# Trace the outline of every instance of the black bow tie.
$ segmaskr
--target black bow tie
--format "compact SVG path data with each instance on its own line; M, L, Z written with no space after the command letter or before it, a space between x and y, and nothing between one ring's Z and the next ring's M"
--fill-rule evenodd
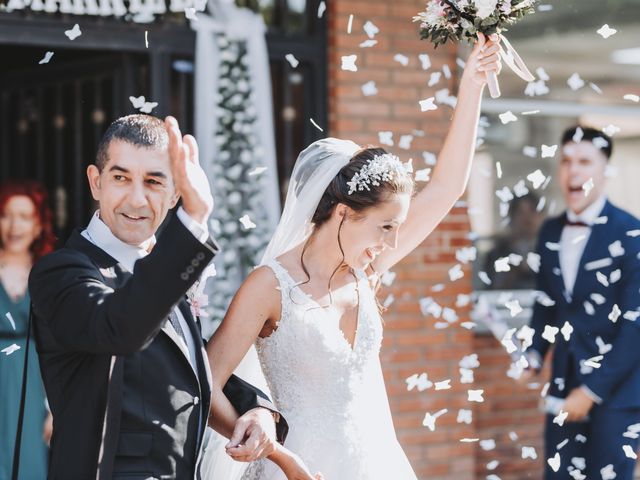
M591 227L591 225L586 223L582 221L570 221L565 215L564 222L564 226L584 227Z

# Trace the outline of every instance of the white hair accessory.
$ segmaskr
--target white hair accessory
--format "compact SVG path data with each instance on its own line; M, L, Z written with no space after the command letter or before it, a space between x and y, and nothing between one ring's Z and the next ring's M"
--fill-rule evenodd
M371 190L370 185L379 186L381 182L393 180L397 175L407 175L407 170L398 157L392 154L387 153L382 155L377 155L366 163L359 172L357 172L347 184L350 188L348 194L350 195L357 191Z

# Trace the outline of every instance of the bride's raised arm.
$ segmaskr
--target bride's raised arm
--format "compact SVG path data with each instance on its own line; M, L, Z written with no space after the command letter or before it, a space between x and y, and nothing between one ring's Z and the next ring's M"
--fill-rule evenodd
M385 272L420 245L442 220L465 191L476 143L477 130L482 94L486 80L486 71L500 71L499 45L492 41L485 42L484 36L478 34L481 38L475 46L467 61L460 83L459 93L453 119L428 185L412 199L407 218L399 229L397 247L391 250L386 250L378 256L373 265L378 272Z

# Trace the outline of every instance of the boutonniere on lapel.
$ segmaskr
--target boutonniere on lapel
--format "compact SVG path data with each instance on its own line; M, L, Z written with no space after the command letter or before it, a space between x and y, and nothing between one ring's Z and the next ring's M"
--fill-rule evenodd
M214 277L216 273L215 265L212 261L205 269L198 280L192 285L186 293L188 303L189 303L191 312L194 317L198 317L202 316L203 308L208 305L208 295L204 292L208 279Z

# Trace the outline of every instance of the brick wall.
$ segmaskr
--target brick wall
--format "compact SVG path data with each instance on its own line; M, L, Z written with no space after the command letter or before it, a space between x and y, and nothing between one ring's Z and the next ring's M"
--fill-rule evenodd
M385 338L382 354L383 365L398 437L420 478L432 480L468 480L494 473L504 480L540 478L543 453L541 446L541 416L536 412L537 394L518 387L505 374L508 368L508 358L496 340L465 330L459 324L470 319L468 308L455 308L455 300L458 293L471 294L470 268L464 269L465 277L453 283L449 282L448 271L456 262L455 249L470 245L467 235L470 228L465 208L455 208L438 228L417 250L394 269L397 274L394 284L380 293L381 301L392 293L396 299L385 315ZM334 0L329 3L329 135L351 139L360 144L379 144L378 131L392 131L395 145L387 148L404 159L413 158L415 169L425 168L422 151L439 152L450 121L452 110L445 105L432 112L421 112L417 101L433 96L436 90L447 88L456 95L456 49L450 46L433 49L428 43L419 41L416 25L410 19L425 5L422 0L367 1L357 0ZM422 317L418 299L431 296L441 306L455 309L459 318L458 323L443 330L435 329L435 319ZM427 372L430 380L434 382L451 379L451 389L436 391L433 387L421 393L407 390L405 379L414 373ZM462 356L478 352L481 366L475 372L475 384L461 385L458 364ZM378 42L372 49L358 46L368 38L362 27L369 20L381 30L375 37ZM426 85L431 73L442 69L446 63L454 74L431 88ZM437 419L434 433L421 425L426 412L434 413L445 408L449 411ZM462 438L495 439L496 450L483 451L477 443L461 443ZM409 150L399 149L398 144L401 135L411 134L415 130L424 130L424 137L414 137ZM357 72L341 71L341 56L357 54ZM485 389L485 403L469 403L466 390L470 389ZM534 446L540 455L537 461L520 459L521 446ZM473 423L469 425L456 423L460 408L473 410ZM364 96L361 86L373 80L379 92L373 96ZM433 66L423 72L418 56L428 52ZM393 59L399 53L409 57L407 67ZM495 459L501 463L494 472L489 472L485 466ZM509 437L510 430L520 436L514 443ZM348 35L347 27L353 13L352 33ZM445 287L440 291L431 290L438 283Z
M473 334L458 326L436 331L433 318L426 319L420 313L418 299L430 296L441 305L453 307L457 293L471 293L470 271L453 285L448 280L448 269L455 264L455 249L467 244L468 219L464 210L459 208L454 210L421 247L394 269L397 274L395 283L380 294L383 301L390 292L396 299L385 316L385 337L382 356L391 405L399 438L420 478L462 480L474 478L476 467L475 455L476 445L461 443L460 438L475 437L474 427L456 423L458 408L472 408L467 399L467 386L459 384L458 361L474 349ZM422 151L439 152L453 111L448 106L426 113L421 113L418 101L434 95L435 90L447 87L455 93L455 48L441 48L436 51L427 43L419 41L416 25L410 21L423 5L423 1L405 0L378 2L355 0L335 0L329 3L329 107L330 135L351 139L360 144L379 144L378 131L393 131L395 146L387 148L405 160L412 158L417 169L426 167L422 158ZM405 379L413 374L427 372L431 381L453 380L451 390L407 391ZM379 43L371 48L359 48L360 43L367 39L362 26L368 21L373 22L381 31L374 37ZM439 70L445 63L452 67L454 75L431 88L427 87L430 73ZM450 412L438 418L434 433L421 425L426 412L434 413L446 407ZM397 148L400 135L410 134L415 130L424 130L425 137L415 137L409 151ZM341 56L356 54L357 72L341 71ZM361 86L371 80L375 81L378 92L375 96L364 97ZM433 66L425 73L417 56L428 52ZM405 67L393 59L397 52L407 56L410 63ZM468 311L458 309L459 323L468 320ZM446 286L440 293L430 289L439 282ZM346 33L350 14L354 15L351 34Z

